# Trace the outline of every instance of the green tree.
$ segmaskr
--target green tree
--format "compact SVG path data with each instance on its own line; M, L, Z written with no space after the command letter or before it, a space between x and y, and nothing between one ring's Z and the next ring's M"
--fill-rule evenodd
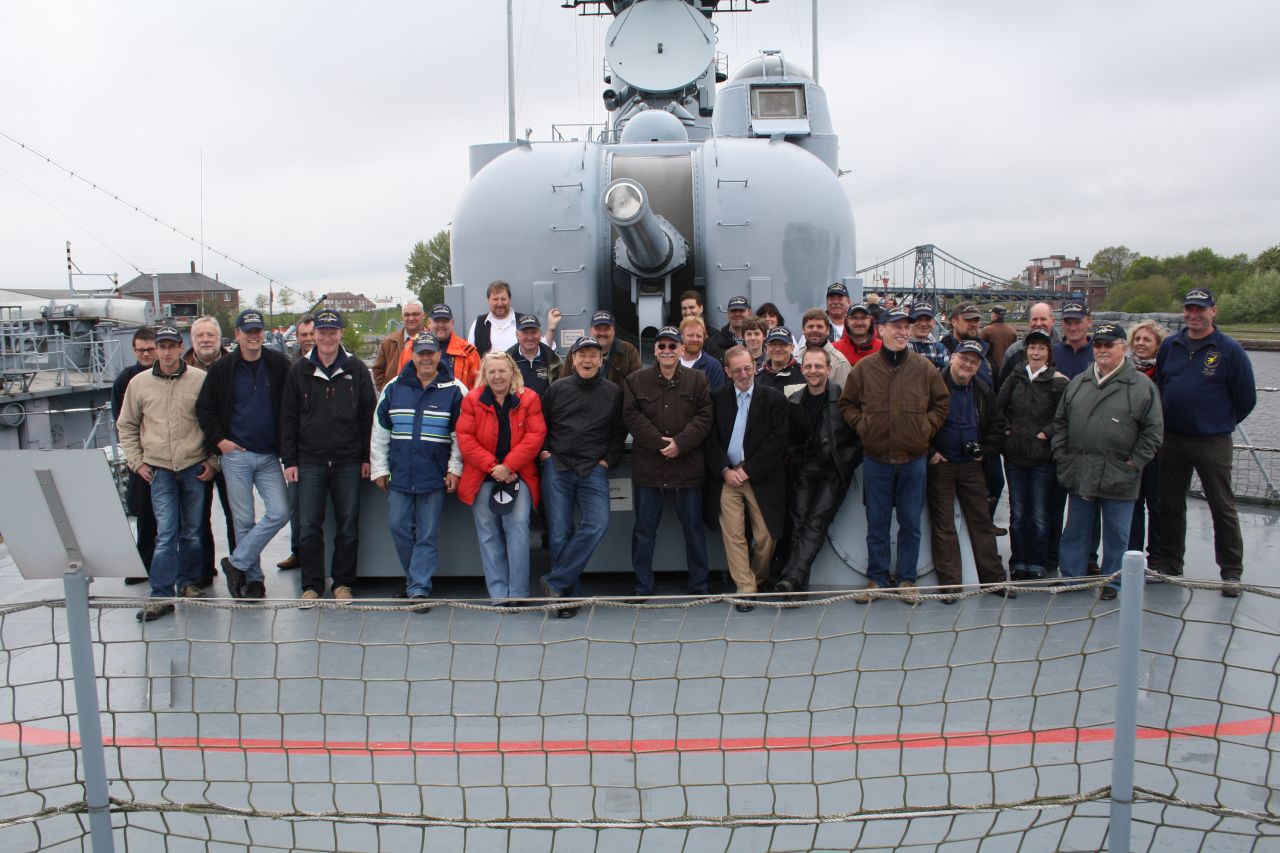
M1247 277L1236 293L1225 294L1219 302L1220 320L1227 322L1274 322L1280 320L1280 270L1273 269L1256 272Z
M1272 246L1259 254L1257 258L1253 261L1252 266L1255 271L1261 272L1269 270L1280 270L1280 244Z
M315 304L317 300L315 292L309 289L302 293L302 299L305 304L307 310L310 310Z
M295 296L293 291L285 287L281 287L278 295L277 300L284 309L285 313L289 313L292 306L295 302Z
M265 314L268 310L268 298L266 294L258 294L254 299L254 307L260 312Z
M1123 279L1127 270L1140 256L1138 252L1131 250L1125 245L1107 247L1099 250L1094 256L1088 266L1091 271L1113 284Z
M408 289L423 305L427 306L444 301L444 287L451 282L449 234L447 230L441 230L426 242L418 241L411 251L405 267L407 275L406 284Z

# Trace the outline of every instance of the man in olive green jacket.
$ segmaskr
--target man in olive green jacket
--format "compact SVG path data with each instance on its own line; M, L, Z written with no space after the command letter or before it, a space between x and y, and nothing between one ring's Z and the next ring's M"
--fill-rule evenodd
M1163 436L1162 408L1154 384L1127 359L1126 331L1120 324L1105 323L1095 328L1092 344L1095 363L1073 379L1066 388L1055 417L1052 445L1059 483L1069 494L1068 522L1062 536L1059 567L1064 578L1084 577L1096 508L1100 513L1102 528L1102 574L1111 575L1119 571L1127 542L1134 501L1138 496L1142 470L1160 447ZM1100 591L1102 600L1114 599L1118 593L1118 578Z

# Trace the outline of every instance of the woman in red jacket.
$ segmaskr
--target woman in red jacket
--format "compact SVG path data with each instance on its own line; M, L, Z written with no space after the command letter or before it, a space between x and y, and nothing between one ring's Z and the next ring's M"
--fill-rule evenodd
M529 516L540 495L536 459L543 446L547 431L538 394L524 387L522 376L512 358L504 352L489 352L481 362L478 386L464 398L455 433L463 456L464 469L458 489L460 499L472 506L489 596L497 602L516 602L529 596Z

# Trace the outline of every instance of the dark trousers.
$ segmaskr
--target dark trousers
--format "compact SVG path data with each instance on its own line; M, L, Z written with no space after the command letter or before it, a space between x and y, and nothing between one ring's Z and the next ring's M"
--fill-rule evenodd
M702 492L700 488L667 490L636 485L634 489L635 520L632 541L632 558L635 577L635 591L637 595L648 596L654 593L653 557L656 543L656 536L663 512L664 495L669 491L674 497L677 515L683 530L688 576L687 591L694 594L706 594L709 589L709 573L705 529L701 516L702 508Z
M960 463L944 462L928 465L927 495L931 529L931 541L934 565L941 585L959 585L962 580L961 557L953 506L957 498L968 529L980 583L998 583L1006 579L998 549L988 506L987 482L982 461Z
M984 454L982 461L985 478L990 517L994 519L997 506L1005 487L1005 477L1000 454Z
M149 575L155 548L157 533L157 524L151 500L150 484L136 473L129 471L126 498L128 513L136 517L136 530L137 534L136 545L141 562L145 570Z
M300 551L301 526L298 483L288 483L287 488L290 505L290 555L298 555Z
M1233 458L1231 435L1205 437L1187 436L1166 432L1160 455L1160 559L1169 571L1180 575L1184 565L1186 530L1186 501L1193 471L1200 478L1211 513L1214 531L1215 554L1221 577L1240 577L1243 569L1243 543L1231 485L1231 470Z
M316 464L302 463L298 465L299 475L298 488L302 529L300 545L302 588L323 594L325 589L324 521L330 499L334 509L335 533L330 572L334 587L353 586L357 575L360 473L361 462Z
M811 567L826 540L827 531L843 501L847 488L829 465L822 467L810 463L791 473L788 484L789 531L787 556L780 575L780 580L787 580L797 592L807 589Z
M1009 488L1011 557L1010 562L1011 571L1029 572L1042 576L1046 568L1049 538L1049 509L1050 491L1056 482L1056 466L1052 462L1029 466L1020 465L1006 459L1005 472Z
M202 566L202 579L207 580L215 574L216 550L211 524L212 500L215 486L226 524L226 533L228 545L228 554L234 552L236 545L233 517L226 489L225 479L220 470L212 480L204 484L205 497L201 530Z
M1149 562L1159 562L1160 549L1160 466L1158 457L1149 462L1142 471L1140 493L1134 505L1128 543L1128 550L1143 551L1145 547Z

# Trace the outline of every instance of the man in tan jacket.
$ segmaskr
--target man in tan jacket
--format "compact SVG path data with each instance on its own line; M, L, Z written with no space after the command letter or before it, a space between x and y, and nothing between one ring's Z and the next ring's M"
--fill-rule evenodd
M200 526L205 502L204 484L215 475L216 461L206 453L205 436L197 422L195 405L206 375L204 371L188 367L183 359L181 335L175 327L163 326L156 329L157 360L153 368L134 377L125 392L117 427L128 467L149 484L157 528L156 543L150 571L151 602L137 612L138 621L152 621L174 611L173 597L204 597L198 583L201 568Z
M921 519L925 504L928 453L933 436L947 419L951 396L937 368L909 348L909 321L907 312L895 307L884 311L881 320L882 349L873 356L860 360L851 371L838 405L845 422L856 432L864 445L863 486L868 532L868 591L896 585L890 575L891 557L889 539L891 518L896 514L898 524L896 582L903 599L914 604L919 599L914 591L921 535ZM866 604L872 596L864 594L854 599Z
M405 347L405 340L412 341L424 330L425 312L423 305L414 299L403 304L402 311L403 326L400 330L384 339L380 345L371 371L376 391L380 393L383 387L398 375L411 356L411 348Z

